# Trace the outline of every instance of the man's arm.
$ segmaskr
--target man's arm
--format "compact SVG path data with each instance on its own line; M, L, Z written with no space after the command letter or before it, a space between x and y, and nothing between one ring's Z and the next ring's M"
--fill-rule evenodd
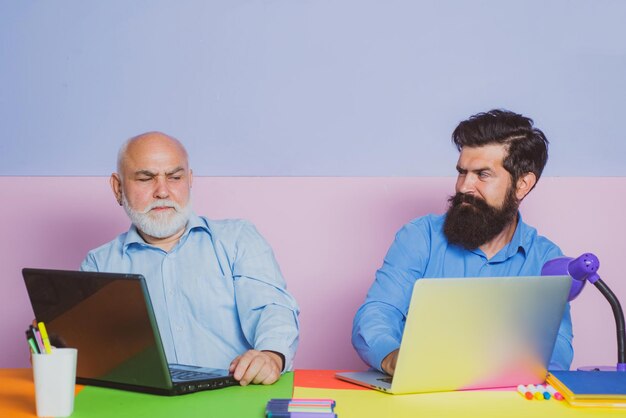
M80 270L83 271L98 271L98 269L94 258L92 254L88 253L86 257L82 262L80 266Z
M573 348L572 344L573 336L573 329L570 311L570 304L567 303L559 329L554 349L548 367L551 370L569 370L573 359ZM547 239L543 238L549 245L548 249L541 251L541 258L540 266L544 266L546 262L555 258L563 256L563 253L557 245Z
M237 242L237 255L232 267L236 302L242 330L247 340L253 348L235 359L230 365L234 375L242 384L255 383L269 384L277 380L282 371L291 369L299 338L298 307L293 297L287 292L285 283L271 248L251 224L245 223L241 230Z
M371 300L368 293L368 301L358 310L353 323L352 338L352 344L363 361L370 366L379 370L392 374L388 364L383 364L383 360L390 354L399 349L402 336L404 316L399 310L384 303L373 300ZM392 367L395 369L395 363Z
M367 295L365 302L356 313L353 323L352 338L352 343L360 357L370 366L379 370L392 374L395 368L395 360L400 343L413 287L415 281L423 276L424 267L427 263L430 241L424 222L419 220L404 226L397 234L385 258L383 265L376 273L376 278Z
M563 318L560 325L556 342L549 365L549 370L569 370L573 359L573 348L572 343L573 335L570 311L570 304L567 303Z

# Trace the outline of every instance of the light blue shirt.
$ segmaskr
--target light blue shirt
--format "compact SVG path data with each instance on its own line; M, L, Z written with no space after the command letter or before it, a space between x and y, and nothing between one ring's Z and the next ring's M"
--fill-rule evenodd
M490 259L479 249L468 250L456 245L449 244L443 232L445 215L429 215L409 222L398 232L368 293L365 302L357 312L353 323L352 342L360 357L370 366L380 370L382 361L391 352L399 348L414 282L421 278L464 277L531 276L539 275L544 262L563 255L561 251L554 243L539 235L535 229L522 222L521 215L511 242ZM573 359L572 330L569 304L567 304L550 363L549 368L568 370Z
M89 252L81 266L81 270L142 274L145 278L168 362L225 369L235 357L250 349L275 351L285 355L285 370L291 370L299 336L298 305L286 289L286 285L271 249L252 224L242 220L229 220L213 221L193 214L179 242L169 253L144 241L134 226L111 242Z

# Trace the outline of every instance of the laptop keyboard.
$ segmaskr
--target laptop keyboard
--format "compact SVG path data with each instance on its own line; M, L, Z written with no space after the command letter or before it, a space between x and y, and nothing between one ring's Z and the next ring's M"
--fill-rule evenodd
M206 379L213 378L219 376L218 374L186 370L176 369L170 369L170 373L173 380L180 381L184 381Z
M379 378L376 380L381 381L387 383L392 383L392 377L385 377L383 378Z

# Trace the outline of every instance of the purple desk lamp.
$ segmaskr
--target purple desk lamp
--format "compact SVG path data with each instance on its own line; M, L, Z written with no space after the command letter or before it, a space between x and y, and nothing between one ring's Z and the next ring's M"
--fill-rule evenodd
M624 315L620 303L615 295L602 280L597 272L600 265L598 258L594 254L586 253L577 258L565 257L560 257L549 261L545 263L542 269L542 275L569 275L573 278L568 300L571 301L579 295L587 280L595 285L608 301L612 308L615 319L617 329L618 361L616 371L626 371L625 330Z

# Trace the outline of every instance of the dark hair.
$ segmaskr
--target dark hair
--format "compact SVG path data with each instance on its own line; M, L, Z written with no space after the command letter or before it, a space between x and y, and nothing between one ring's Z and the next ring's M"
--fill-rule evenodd
M513 185L523 175L530 172L534 173L538 181L548 158L548 141L542 131L533 127L533 120L524 116L505 110L495 109L483 113L479 113L460 123L452 133L452 141L460 152L463 147L479 147L492 144L502 144L506 146L507 154L503 162L503 166L512 175Z

